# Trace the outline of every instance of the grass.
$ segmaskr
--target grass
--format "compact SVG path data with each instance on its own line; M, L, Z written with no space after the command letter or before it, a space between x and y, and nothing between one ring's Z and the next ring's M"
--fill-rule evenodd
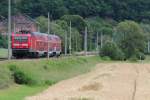
M9 85L13 83L13 82L10 71L7 69L9 68L7 68L2 65L0 65L0 89L7 88Z
M9 88L4 90L0 90L0 100L21 100L27 96L36 94L36 93L41 91L47 88L47 86L37 86L39 87L35 86L37 87L32 87L24 85L13 85L13 86Z
M8 53L7 50L8 49L0 48L0 58L6 58Z
M49 60L45 59L29 60L17 60L0 62L0 70L2 73L0 76L0 85L2 88L3 90L0 91L0 100L21 100L26 96L32 95L33 93L37 93L47 86L48 85L52 85L62 80L64 80L87 72L91 70L95 65L101 61L100 57L90 56L92 57L70 57L54 59ZM31 85L33 86L20 85L14 86L14 85L10 88L7 88L13 84L14 84L14 80L13 79L11 74L13 73L9 70L9 68L10 66L14 66L18 68L17 69L21 70L27 76L31 78L34 82L35 83ZM8 89L3 89L4 88L6 88Z
M14 61L5 63L4 65L7 67L13 65L11 66L15 66L22 71L27 75L39 85L40 84L45 84L45 82L54 83L58 82L58 81L62 80L78 75L86 72L90 70L100 59L99 57L69 57L65 58L53 59L48 61L45 59L41 60L37 60L21 61Z

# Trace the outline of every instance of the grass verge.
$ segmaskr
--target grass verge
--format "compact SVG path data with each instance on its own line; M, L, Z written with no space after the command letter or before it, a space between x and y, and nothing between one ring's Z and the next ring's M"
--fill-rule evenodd
M3 72L1 77L1 74L0 77L0 85L2 88L0 91L0 100L21 100L26 96L33 95L31 94L36 93L40 91L47 86L52 85L62 80L64 80L87 72L91 70L95 65L101 61L100 57L90 56L92 57L70 57L54 59L47 60L47 59L28 60L17 60L0 62L0 71ZM16 68L26 77L27 77L32 80L32 81L30 85L31 86L25 85L10 86L16 82L14 80L13 74L11 70L10 69L12 66ZM7 87L12 86L9 88L7 88ZM6 88L7 89L3 89L4 88Z
M8 54L8 53L7 49L1 48L0 49L0 58L6 58Z
M30 95L28 96L33 95L34 95L34 94L43 90L47 88L47 86L35 86L33 87L32 85L32 87L24 85L12 85L12 86L4 90L0 90L0 100L22 100L25 96Z

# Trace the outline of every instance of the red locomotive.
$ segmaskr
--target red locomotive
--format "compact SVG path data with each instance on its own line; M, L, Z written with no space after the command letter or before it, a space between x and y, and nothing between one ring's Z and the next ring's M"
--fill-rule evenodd
M21 32L13 33L12 34L12 45L11 43L12 49L12 56L17 57L29 56L32 57L47 56L47 52L48 52L50 56L59 56L61 53L62 48L61 47L61 40L58 36L54 35L50 35L43 33L38 32L34 32L20 31Z

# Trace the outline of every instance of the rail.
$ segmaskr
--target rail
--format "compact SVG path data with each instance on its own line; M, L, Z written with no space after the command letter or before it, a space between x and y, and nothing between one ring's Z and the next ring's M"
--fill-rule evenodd
M70 54L65 55L63 54L58 58L62 58L70 56L94 56L99 54L96 52L87 52L86 54L83 52L77 52L75 53L70 55ZM24 57L22 58L12 58L12 60L34 60L43 59L47 59L44 57L34 58ZM0 58L0 62L3 61L5 61L9 59L7 58ZM54 59L59 57L52 57L49 59Z

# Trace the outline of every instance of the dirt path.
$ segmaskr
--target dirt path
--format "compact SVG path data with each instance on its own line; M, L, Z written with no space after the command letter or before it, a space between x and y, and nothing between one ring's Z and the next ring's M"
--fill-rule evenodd
M92 71L91 72L84 75L82 75L72 79L63 81L51 87L45 91L35 96L26 98L28 100L150 100L150 64L144 64L118 63L113 63L109 64L98 64L96 68Z

